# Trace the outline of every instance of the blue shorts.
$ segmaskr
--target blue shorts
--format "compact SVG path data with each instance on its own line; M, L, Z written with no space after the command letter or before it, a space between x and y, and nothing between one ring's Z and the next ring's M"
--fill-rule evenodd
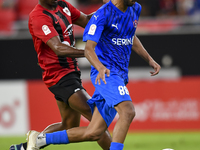
M96 85L95 82L96 76L91 77L91 80L95 88L95 91L91 99L87 101L89 102L88 103L91 108L92 112L94 111L94 106L96 105L100 113L105 121L107 125L108 128L109 126L113 120L117 112L116 111L114 108L116 105L124 101L131 101L131 98L129 94L128 90L125 85L124 81L120 76L115 74L111 74L108 78L106 75L106 80L107 84L103 84L105 83L101 80L101 84L99 86L98 82Z

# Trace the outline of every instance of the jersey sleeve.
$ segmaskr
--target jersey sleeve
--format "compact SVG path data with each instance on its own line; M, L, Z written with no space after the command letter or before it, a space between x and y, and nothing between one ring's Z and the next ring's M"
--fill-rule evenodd
M71 13L71 15L72 23L73 23L80 17L81 13L79 10L69 3L67 3L69 9Z
M138 3L136 1L137 7L137 13L138 19L141 13L142 7L139 3Z
M99 40L104 29L105 24L106 20L106 17L102 14L100 13L102 12L98 13L97 12L94 14L93 15L85 28L83 35L83 41L86 42L87 40L91 40L97 43L98 43Z
M40 39L45 43L50 39L55 36L58 36L58 34L53 25L53 22L51 18L47 16L41 15L37 17L32 17L30 21L31 26L33 34Z

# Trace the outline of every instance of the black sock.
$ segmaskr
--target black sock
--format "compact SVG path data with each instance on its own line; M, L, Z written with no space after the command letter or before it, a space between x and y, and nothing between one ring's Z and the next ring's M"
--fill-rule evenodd
M23 148L26 150L27 148L27 141L26 143L22 143Z

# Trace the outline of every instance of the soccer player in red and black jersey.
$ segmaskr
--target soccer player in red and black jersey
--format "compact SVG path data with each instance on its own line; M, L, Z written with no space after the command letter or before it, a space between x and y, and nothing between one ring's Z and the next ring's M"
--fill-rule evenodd
M44 82L48 88L55 96L60 113L62 118L62 122L49 125L42 133L49 133L62 130L65 130L70 128L79 126L80 120L80 114L90 120L92 116L90 108L86 101L91 98L84 89L81 82L80 75L80 70L78 66L76 58L80 57L84 57L84 50L79 49L75 48L75 41L73 31L73 24L79 25L84 28L88 22L92 14L86 15L74 7L68 2L64 0L39 0L39 2L32 11L29 16L29 20L28 24L30 33L31 33L35 49L37 53L38 62L43 71L42 76ZM108 150L110 146L111 140L110 134L106 131L102 136L98 143L104 150ZM22 143L18 145L12 145L9 150L17 150L26 149L28 143ZM107 2L109 0L103 0L103 2Z

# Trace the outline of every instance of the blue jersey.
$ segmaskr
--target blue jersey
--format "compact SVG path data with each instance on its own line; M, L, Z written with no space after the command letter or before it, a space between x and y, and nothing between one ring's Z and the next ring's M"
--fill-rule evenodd
M88 23L85 29L83 37L83 41L91 40L96 42L97 46L95 47L95 51L98 57L102 64L106 66L111 72L111 74L118 74L123 78L125 83L128 83L128 69L131 52L132 47L135 33L137 26L141 10L141 5L136 2L134 5L127 8L126 12L123 12L113 5L114 4L110 1L99 9L97 11L92 17ZM91 72L91 77L97 74L98 72L92 65Z

